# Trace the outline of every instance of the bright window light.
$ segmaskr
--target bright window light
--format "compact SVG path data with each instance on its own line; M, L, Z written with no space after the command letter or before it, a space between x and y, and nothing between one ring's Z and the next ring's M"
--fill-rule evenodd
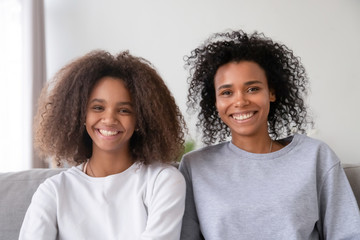
M25 124L32 124L24 122L24 116L25 108L24 102L23 65L22 14L22 6L20 0L0 0L0 28L2 32L0 40L0 76L1 80L0 95L0 101L2 108L2 113L0 119L1 132L0 143L0 151L1 155L0 162L0 172L24 170L30 167L30 162L25 161L29 158L24 158L25 141L24 132Z

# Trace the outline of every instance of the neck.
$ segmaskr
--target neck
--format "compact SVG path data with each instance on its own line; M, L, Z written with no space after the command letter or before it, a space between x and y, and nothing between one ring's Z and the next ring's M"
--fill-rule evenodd
M255 153L269 153L275 150L277 143L272 140L268 134L261 136L243 136L239 137L233 136L232 139L232 143L236 146L248 152Z
M105 152L101 152L93 151L92 157L89 160L87 172L89 176L90 175L94 177L103 177L119 173L124 171L130 167L133 163L130 153L126 153L120 154L121 153L114 154Z

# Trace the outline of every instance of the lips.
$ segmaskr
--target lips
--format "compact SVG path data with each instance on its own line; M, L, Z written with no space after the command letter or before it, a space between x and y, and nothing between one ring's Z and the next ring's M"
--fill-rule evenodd
M243 121L248 119L252 117L253 115L254 117L255 112L248 112L246 113L236 113L231 115L231 117L238 121Z
M114 136L120 133L120 131L110 130L98 129L99 133L104 136L108 137L109 136Z

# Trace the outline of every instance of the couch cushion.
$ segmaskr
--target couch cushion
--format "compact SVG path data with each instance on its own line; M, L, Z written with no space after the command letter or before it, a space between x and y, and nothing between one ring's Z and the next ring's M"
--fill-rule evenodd
M358 206L360 206L360 164L342 164L353 191L355 196L357 200Z
M0 239L12 240L13 239L18 239L19 232L24 216L29 205L33 194L41 182L42 183L46 178L59 173L64 169L34 169L11 173L0 173Z
M0 173L0 239L12 240L18 239L19 231L24 217L31 200L33 194L36 190L39 184L49 177L59 173L65 169L32 169L32 170L10 173ZM360 164L342 164L359 205L360 207Z

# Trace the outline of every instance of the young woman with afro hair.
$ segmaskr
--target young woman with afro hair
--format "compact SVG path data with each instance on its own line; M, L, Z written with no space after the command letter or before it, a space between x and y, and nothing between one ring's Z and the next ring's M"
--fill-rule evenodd
M302 134L313 124L308 115L304 100L307 93L308 78L299 58L286 46L272 40L261 33L248 34L240 30L214 34L202 45L194 50L186 60L190 71L188 99L188 108L198 110L198 128L202 130L204 143L208 146L184 155L179 168L187 183L186 204L181 236L182 240L203 239L209 240L228 239L313 239L360 239L360 219L358 206L339 160L335 154L325 143Z
M164 240L179 239L185 199L185 182L181 173L170 164L178 158L183 149L185 123L173 97L162 79L151 64L144 59L122 52L114 56L107 52L98 50L77 59L60 70L55 76L54 80L43 89L39 104L35 129L35 143L42 156L52 157L61 165L63 160L76 166L46 180L36 191L26 214L20 233L20 239L159 239Z

